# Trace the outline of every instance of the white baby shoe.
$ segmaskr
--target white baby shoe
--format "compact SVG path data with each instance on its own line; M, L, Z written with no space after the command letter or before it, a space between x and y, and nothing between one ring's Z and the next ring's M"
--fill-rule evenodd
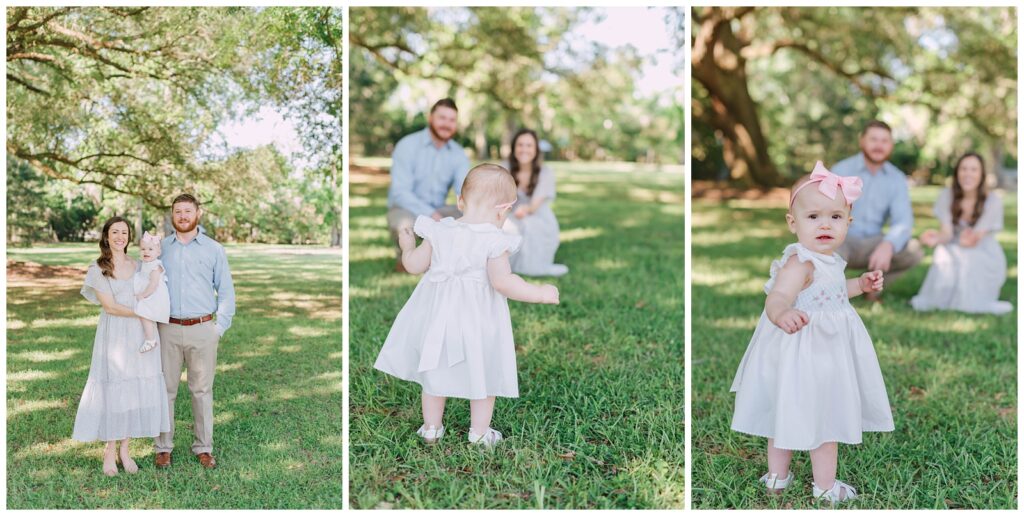
M443 425L439 428L432 425L428 428L425 424L416 431L417 435L421 437L426 444L435 444L442 438L445 432L445 428Z
M769 494L777 494L788 487L792 482L794 477L791 470L784 479L779 479L777 474L771 474L767 473L760 478L758 482L765 485L768 490Z
M826 490L820 489L816 484L812 483L813 489L813 494L816 499L824 499L830 501L833 506L841 502L855 500L857 497L856 489L843 482L836 480L831 488Z
M471 428L468 434L468 440L470 444L482 446L489 449L494 447L499 442L503 440L502 434L490 427L483 435L478 434Z
M144 353L152 350L156 348L158 344L158 341L154 339L155 340L147 340L143 342L139 349L139 353Z

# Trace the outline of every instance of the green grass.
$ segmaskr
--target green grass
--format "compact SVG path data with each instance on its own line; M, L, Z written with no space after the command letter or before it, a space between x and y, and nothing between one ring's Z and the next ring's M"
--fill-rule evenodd
M421 423L418 384L401 381L371 368L392 322L420 278L392 273L394 257L385 222L386 181L351 184L350 331L350 502L354 508L680 508L684 505L683 240L683 176L678 174L606 171L599 165L565 167L554 165L559 178L559 196L554 207L563 231L557 259L571 268L569 275L553 281L561 290L561 306L510 303L517 348L521 398L498 400L492 425L508 438L490 453L467 446L468 401L450 400L444 421L449 432L438 446L427 447L413 434Z
M924 263L886 287L885 304L872 307L860 300L854 302L873 339L893 409L895 433L866 433L860 446L841 446L838 477L856 487L863 497L847 506L860 509L945 508L1015 508L1017 493L1017 414L1016 315L984 316L946 312L916 313L906 304L921 286L930 261L930 251ZM810 463L806 453L796 453L792 468L797 481L780 498L767 497L756 481L767 469L765 455L766 440L730 431L734 397L728 388L764 305L763 287L770 264L794 238L784 226L784 208L752 202L733 201L723 204L697 201L693 208L693 388L693 443L692 492L694 508L813 508ZM1012 194L1004 196L1006 229L998 236L1011 267L1000 298L1017 304L1016 203ZM926 229L939 227L930 212L938 188L915 188L916 236Z
M188 389L182 381L176 406L177 428L173 467L158 471L153 467L152 439L133 439L132 452L141 469L137 475L102 476L101 443L79 443L70 439L77 404L87 377L99 309L80 296L81 278L7 289L7 505L13 509L56 508L338 508L342 507L341 342L341 253L337 250L252 245L227 247L237 293L237 312L231 328L220 343L215 391L214 453L219 462L217 470L204 471L190 453L192 419ZM8 258L52 265L69 265L83 269L99 254L95 244L8 249Z

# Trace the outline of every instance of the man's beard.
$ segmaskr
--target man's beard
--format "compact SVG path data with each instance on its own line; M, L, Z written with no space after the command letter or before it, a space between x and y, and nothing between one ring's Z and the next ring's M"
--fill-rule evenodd
M437 139L443 141L448 141L453 135L454 137L454 132L451 136L447 137L444 137L438 134L438 133L432 125L428 125L428 128L431 134Z
M176 230L180 233L188 233L197 227L198 223L198 216L192 220L191 225L184 227L180 226L178 221L176 219L172 219L172 224Z

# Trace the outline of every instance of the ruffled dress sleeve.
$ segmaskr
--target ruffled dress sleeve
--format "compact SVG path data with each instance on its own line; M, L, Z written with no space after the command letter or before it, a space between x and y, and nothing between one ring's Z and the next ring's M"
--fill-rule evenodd
M978 231L984 231L990 234L995 233L1003 229L1003 207L1001 197L990 191L986 199L983 211L974 227Z
M497 232L489 244L488 253L488 258L497 258L507 251L510 255L516 253L519 249L523 240L522 236L501 232Z
M156 270L160 267L162 267L162 263L159 259L155 259L150 262L141 262L140 271L143 275L148 276L152 271Z
M796 255L801 263L813 260L813 253L798 243L794 243L787 246L784 250L781 258L773 261L770 268L770 278L764 287L765 294L769 293L773 287L778 274L787 262L791 256Z
M424 239L429 241L432 240L438 223L430 217L419 215L416 219L413 228L414 233Z
M100 302L97 296L97 292L113 296L113 294L109 280L104 276L99 266L94 262L89 265L81 292L82 295L90 302L98 305Z

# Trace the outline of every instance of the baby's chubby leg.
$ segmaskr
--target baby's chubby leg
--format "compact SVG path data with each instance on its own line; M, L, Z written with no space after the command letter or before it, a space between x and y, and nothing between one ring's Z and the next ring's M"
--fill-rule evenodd
M774 447L774 439L768 438L767 455L769 474L776 474L778 479L785 479L789 473L789 467L793 454L792 450L779 449Z
M478 435L483 435L487 433L490 427L495 401L495 397L491 396L483 399L475 400L470 400L471 420L471 430Z
M156 339L156 323L148 319L141 318L142 324L144 331L146 341L152 341Z
M441 428L445 406L446 397L433 396L423 391L422 398L422 413L424 421L424 426L428 428L432 427Z
M836 478L838 455L838 445L835 441L823 444L810 452L814 482L818 486L823 489L830 489L835 482Z

